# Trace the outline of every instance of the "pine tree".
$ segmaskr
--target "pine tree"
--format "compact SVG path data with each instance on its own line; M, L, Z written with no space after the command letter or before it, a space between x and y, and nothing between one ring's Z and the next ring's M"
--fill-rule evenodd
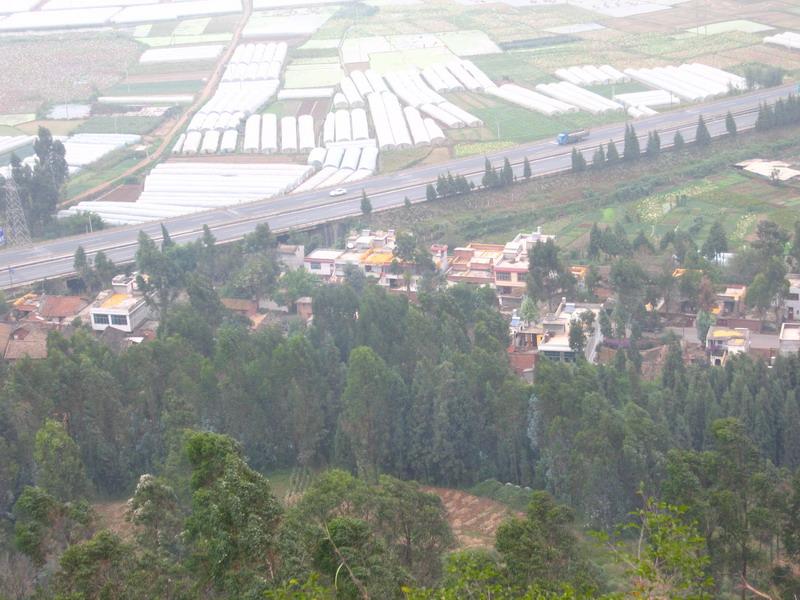
M408 196L405 196L404 199L404 207L406 210L410 210L412 206L412 204Z
M161 227L161 236L162 234L161 249L163 253L167 248L174 246L174 244L168 231L164 224L162 222Z
M501 175L501 181L503 186L511 185L514 181L514 176L512 167L508 158L506 157L504 161L503 167Z
M602 143L594 153L592 163L592 168L596 169L600 169L605 168L606 158Z
M531 178L532 173L530 163L527 157L524 158L523 167L523 176L526 180Z
M624 141L623 158L626 161L632 161L637 159L640 157L641 151L637 135L633 126L631 125L627 125Z
M711 143L712 139L702 116L701 114L698 119L698 120L695 138L696 145L699 147L706 147Z
M369 216L372 211L372 206L370 201L365 191L362 188L361 207L361 211L364 216Z
M729 110L726 116L725 123L726 129L729 135L736 136L737 132L737 127L735 119L734 119L732 114Z
M437 194L433 184L428 184L426 187L426 200L428 201L432 201L437 199Z
M498 176L491 163L487 157L485 161L484 173L482 179L482 186L485 188L492 188L497 187L498 181Z
M660 137L657 131L651 131L648 135L648 140L646 150L647 155L652 158L657 157L660 153L661 148L661 144Z
M583 172L586 168L586 162L584 157L582 153L575 148L574 147L572 151L571 162L571 167L573 172Z
M590 231L589 242L587 250L588 256L591 259L596 259L600 254L602 247L602 234L596 222L594 223Z
M712 259L719 253L728 252L728 242L726 233L720 222L716 221L711 227L707 238L702 247L701 253L708 259Z
M682 150L685 145L685 141L680 131L676 131L673 142L673 146L674 150Z
M619 161L620 157L614 141L610 140L607 146L606 158L607 164L613 164Z

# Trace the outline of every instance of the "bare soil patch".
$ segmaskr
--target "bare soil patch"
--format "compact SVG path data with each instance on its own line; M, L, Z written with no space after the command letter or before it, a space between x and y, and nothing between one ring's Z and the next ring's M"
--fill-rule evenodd
M98 517L99 525L115 533L125 540L131 539L134 532L134 526L125 519L125 515L127 510L127 501L117 501L113 502L94 503L92 507Z
M496 532L501 523L510 517L523 515L510 509L502 503L486 498L479 497L459 490L445 488L425 487L424 490L440 497L446 509L448 521L452 529L459 547L463 549L472 548L490 548L494 546Z

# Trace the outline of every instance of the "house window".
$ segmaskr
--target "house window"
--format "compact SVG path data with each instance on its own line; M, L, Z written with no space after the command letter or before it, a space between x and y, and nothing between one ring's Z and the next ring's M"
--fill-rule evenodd
M797 301L799 298L800 300L800 294L796 293L789 293L787 297L789 301Z
M109 315L103 314L94 314L93 316L94 322L95 324L100 325L108 325L109 323Z
M497 272L496 275L496 279L500 281L511 281L511 273L503 272Z
M115 325L124 326L128 326L128 319L126 315L111 315L111 324Z
M313 270L321 270L321 263L315 262L311 262L310 265L310 269Z

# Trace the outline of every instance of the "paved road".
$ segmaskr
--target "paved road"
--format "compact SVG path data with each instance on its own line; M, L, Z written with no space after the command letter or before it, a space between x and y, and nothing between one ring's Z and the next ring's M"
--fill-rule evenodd
M350 194L339 198L330 198L326 189L276 198L164 220L174 241L187 242L200 237L203 224L207 223L220 243L235 240L254 229L257 224L267 222L274 231L281 232L360 214L360 197L362 188L367 192L375 211L402 206L406 196L413 202L424 201L426 185L448 170L454 174L462 174L479 184L484 169L484 156L474 156L373 177L357 184ZM0 252L0 288L4 289L71 274L74 253L79 244L91 255L102 249L117 264L133 261L139 231L143 230L155 239L160 238L160 221L147 224L116 228L40 243L24 248L10 248ZM725 133L724 117L728 111L734 113L739 131L754 127L758 104L787 96L796 89L793 84L742 95L728 97L703 105L693 105L683 109L636 121L636 129L641 135L643 149L648 131L659 130L663 147L670 147L675 132L680 130L687 143L693 141L698 114L703 114L713 137ZM522 162L527 155L534 177L569 170L572 147L559 147L551 139L524 145L488 156L498 167L506 156L513 163L516 175L521 176ZM597 146L613 139L621 151L625 125L620 123L593 129L591 136L578 145L589 161Z

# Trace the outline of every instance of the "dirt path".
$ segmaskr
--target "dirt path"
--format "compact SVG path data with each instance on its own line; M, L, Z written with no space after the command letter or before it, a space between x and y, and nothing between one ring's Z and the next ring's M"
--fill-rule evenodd
M523 515L494 500L477 496L458 490L445 488L425 487L425 491L435 494L441 498L447 512L447 517L457 541L458 546L463 549L478 548L490 548L494 546L496 532L500 524L509 517Z
M214 71L203 90L193 103L175 123L173 127L157 149L146 158L113 179L98 185L62 203L62 207L78 203L104 193L119 185L125 179L158 162L167 151L171 149L173 141L189 120L214 94L223 74L225 66L228 62L240 40L242 32L252 13L253 7L253 0L243 0L243 13L229 46L220 58Z

